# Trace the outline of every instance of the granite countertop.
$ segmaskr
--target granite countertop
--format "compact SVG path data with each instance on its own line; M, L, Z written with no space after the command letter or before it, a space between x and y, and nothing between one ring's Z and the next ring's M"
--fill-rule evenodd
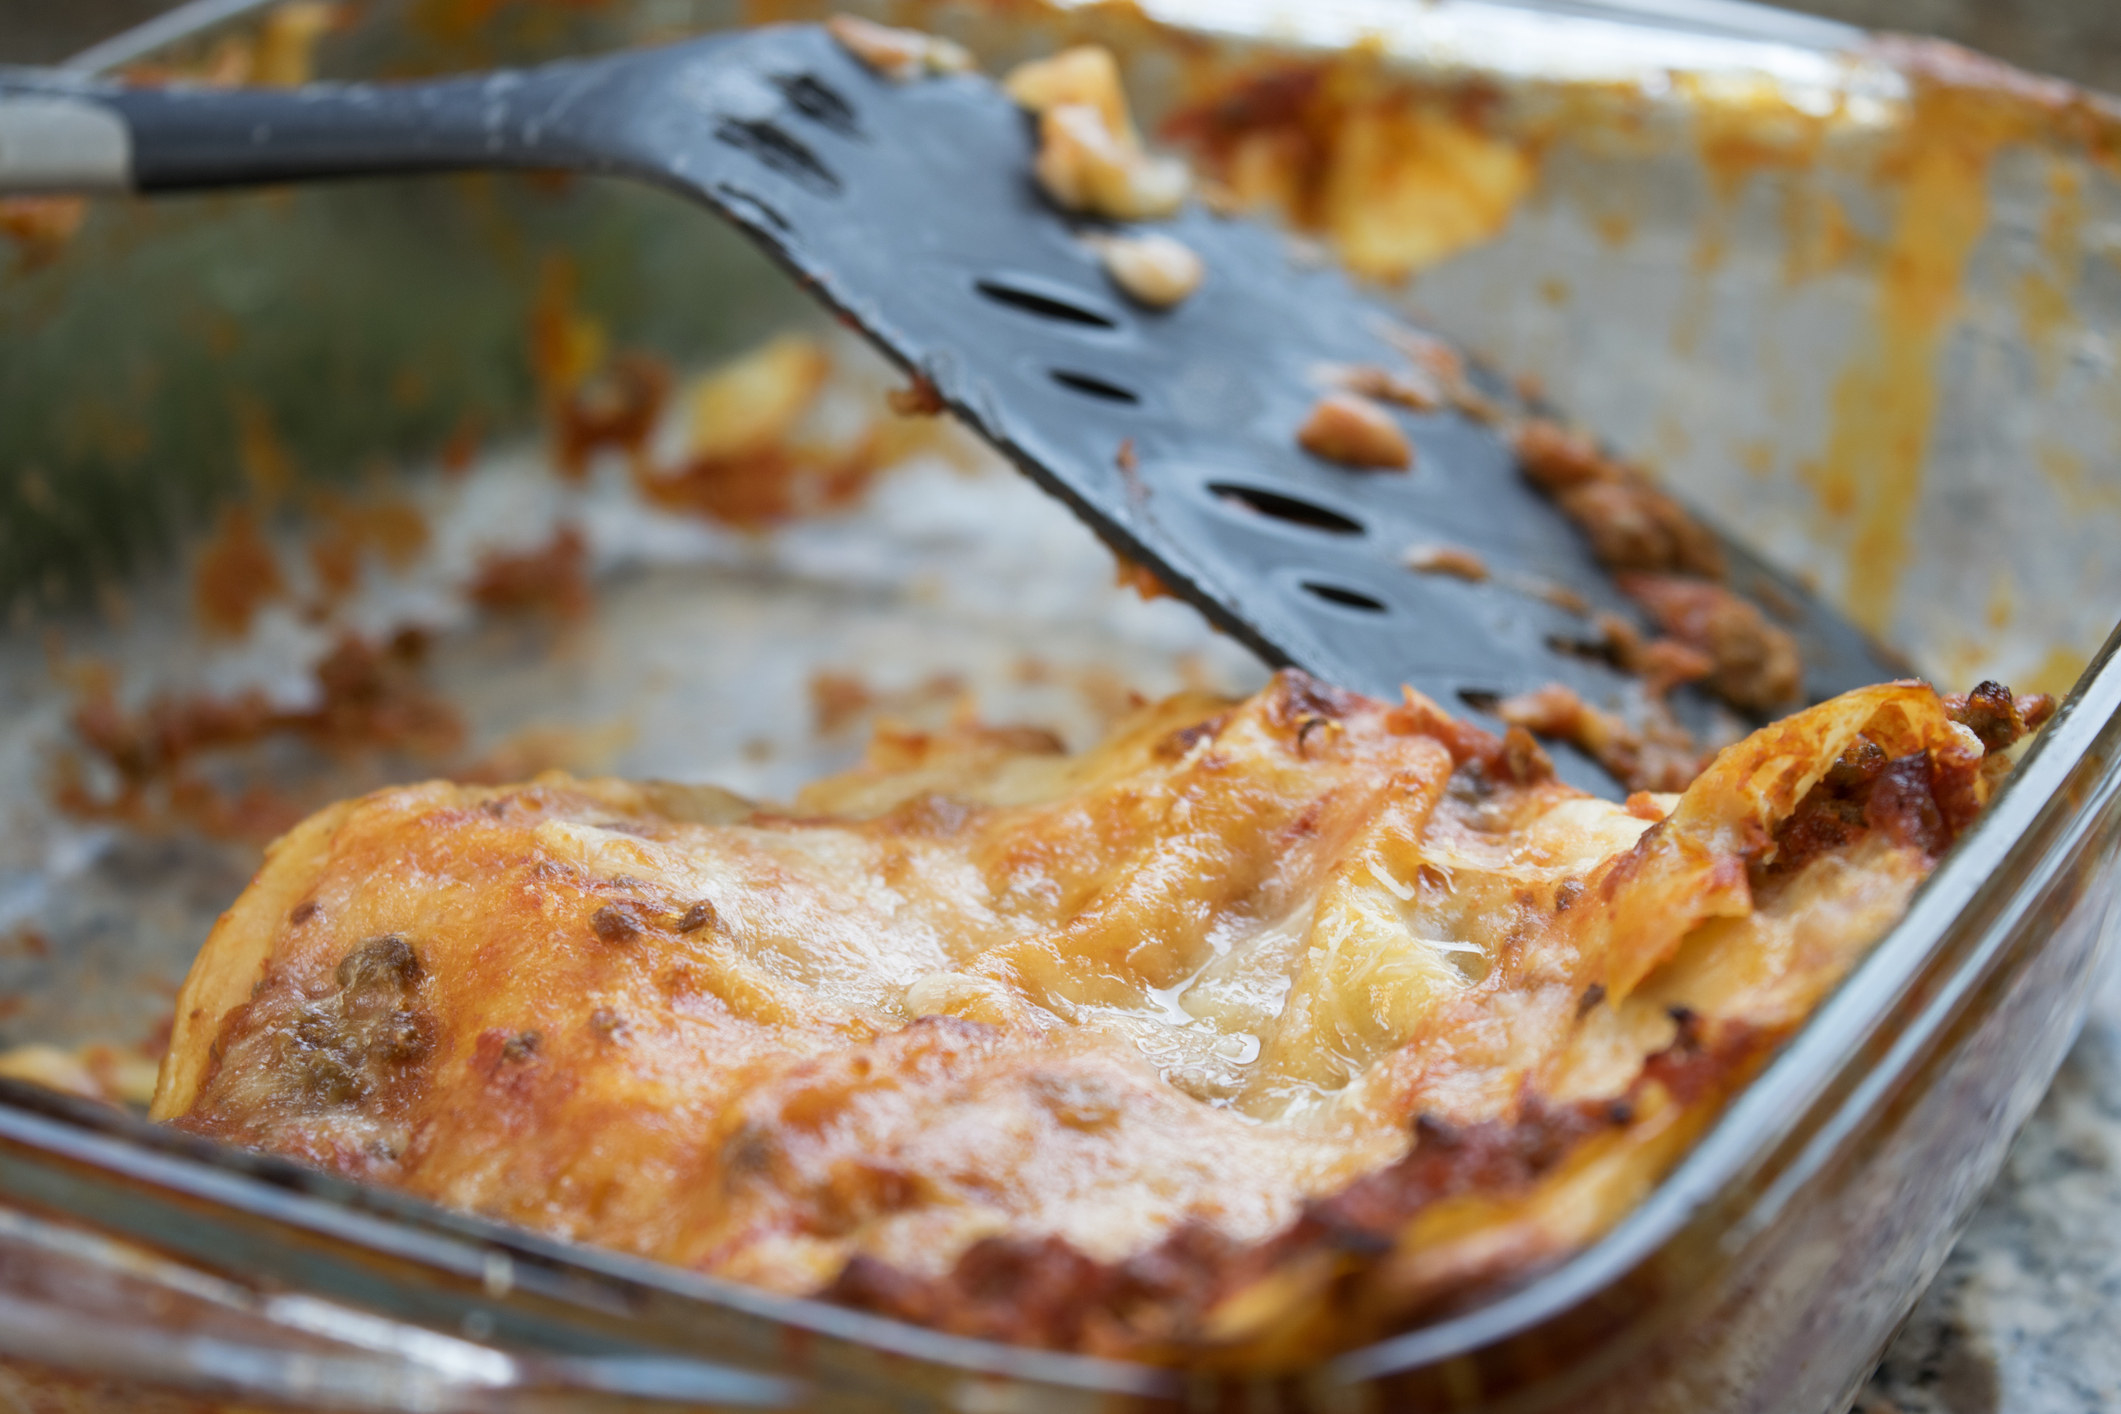
M2121 958L2115 958L2078 1043L2010 1155L2004 1173L1855 1405L1858 1414L2076 1414L2121 1409Z

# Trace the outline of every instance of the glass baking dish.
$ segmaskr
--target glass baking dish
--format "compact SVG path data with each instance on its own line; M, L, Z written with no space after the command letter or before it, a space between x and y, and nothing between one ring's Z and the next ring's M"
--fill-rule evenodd
M185 1408L274 1402L359 1409L1318 1407L1674 1411L1844 1408L1953 1239L2074 1036L2109 927L2121 823L2121 667L2104 638L2120 588L2121 472L2111 467L2121 293L2112 110L2074 90L1831 24L1740 4L1154 3L1132 8L941 3L868 8L961 36L992 66L1084 36L1116 45L1144 111L1225 143L1208 167L1239 196L1265 197L1378 275L1413 272L1412 305L1654 465L1672 486L1831 594L1951 688L1985 675L2070 694L2004 794L1888 936L1639 1211L1596 1246L1496 1300L1294 1377L1250 1384L962 1340L530 1235L158 1129L120 1109L0 1079L0 1391L29 1407ZM214 912L239 890L256 846L159 822L66 816L51 787L72 704L114 662L132 693L281 681L316 638L285 614L237 649L193 634L183 602L202 524L232 502L268 506L281 530L385 484L515 544L550 527L552 495L521 492L542 460L537 330L560 329L690 366L818 320L739 240L659 194L539 178L461 178L10 213L13 265L0 289L0 574L11 611L0 666L11 721L0 744L0 918L6 1042L76 1048L150 1032ZM952 674L997 718L1032 712L1090 731L1096 690L1256 683L1260 669L1176 607L1118 595L1101 551L1057 506L977 461L878 483L858 505L748 536L640 519L591 488L566 494L589 533L597 596L586 625L547 634L450 617L420 583L354 606L375 633L416 608L434 621L433 673L481 746L573 731L608 768L783 793L853 749L809 725L804 683L848 664L906 687ZM432 72L820 13L802 4L402 2L359 7L207 5L98 59L258 81ZM1333 135L1384 121L1442 164L1408 187ZM1315 104L1294 157L1260 115L1293 93Z

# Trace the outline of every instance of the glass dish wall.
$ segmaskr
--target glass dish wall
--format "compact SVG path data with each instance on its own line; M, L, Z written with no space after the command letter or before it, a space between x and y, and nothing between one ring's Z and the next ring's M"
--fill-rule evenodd
M254 865L265 781L292 800L411 772L574 765L782 792L855 749L821 724L820 674L858 675L916 714L969 687L988 712L1095 730L1101 693L1252 683L1260 670L1171 603L1143 605L1111 588L1109 560L1062 509L963 447L762 533L643 512L598 483L556 484L545 426L569 372L642 350L687 369L818 321L741 241L665 196L584 181L469 177L10 212L11 265L0 285L0 587L12 609L0 656L0 904L9 1045L112 1046L111 1074L136 1066L203 931ZM932 3L874 11L960 34L993 66L1079 36L1117 43L1145 112L1192 115L1216 180L1314 232L1372 274L1410 277L1409 303L1649 463L1687 497L1835 595L1942 683L2067 690L2109 629L2121 568L2099 551L2121 528L2112 332L2121 326L2110 110L2073 91L1745 6L1566 7L1156 3L1131 11ZM1134 1367L978 1346L544 1241L201 1146L17 1085L0 1099L0 1341L28 1399L318 1401L356 1408L598 1408L615 1400L989 1409L1275 1401L1332 1408L1825 1409L1847 1400L1986 1183L2071 1037L2111 921L2120 671L2100 659L1998 807L1921 894L1917 907L1636 1218L1595 1249L1500 1302L1270 1389L1231 1392ZM414 3L346 9L294 4L164 45L143 62L250 81L446 71L813 13L799 5ZM82 747L81 705L258 693L293 715L345 634L379 645L413 624L425 691L453 705L459 735L441 766L414 741L334 751L276 741L127 813L124 773ZM426 524L429 575L365 541L362 586L317 618L297 603L316 563L238 639L198 630L197 567L243 505L283 550L356 507L409 503ZM537 553L578 524L591 607L573 626L489 620L451 591L495 548ZM838 350L855 384L887 376Z

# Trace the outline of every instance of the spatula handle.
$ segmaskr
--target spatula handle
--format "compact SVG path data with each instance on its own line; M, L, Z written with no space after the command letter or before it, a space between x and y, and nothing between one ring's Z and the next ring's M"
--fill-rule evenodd
M105 104L65 92L46 93L10 86L0 79L0 195L127 190L132 184L132 141L125 119Z
M604 101L613 66L590 62L413 84L316 84L293 90L116 87L31 71L0 71L0 193L188 190L321 178L503 167L597 168L604 165L579 142L581 124L564 121L576 103Z

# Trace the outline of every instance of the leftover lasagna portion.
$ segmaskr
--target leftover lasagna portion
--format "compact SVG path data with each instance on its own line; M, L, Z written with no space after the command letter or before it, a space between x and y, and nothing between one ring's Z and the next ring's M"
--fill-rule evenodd
M182 991L153 1112L184 1128L566 1237L974 1335L1149 1360L1220 1368L1287 1369L1465 1302L1584 1245L1635 1204L1852 963L1884 932L1996 784L2024 717L2000 688L1961 701L1909 682L1862 689L1787 718L1722 751L1684 792L1611 803L1565 786L1521 728L1496 738L1417 696L1380 703L1286 672L1248 701L1179 696L1143 710L1098 749L1071 756L1045 733L963 725L939 734L880 733L862 767L770 809L706 788L547 776L517 787L417 784L334 805L288 833L214 931Z

